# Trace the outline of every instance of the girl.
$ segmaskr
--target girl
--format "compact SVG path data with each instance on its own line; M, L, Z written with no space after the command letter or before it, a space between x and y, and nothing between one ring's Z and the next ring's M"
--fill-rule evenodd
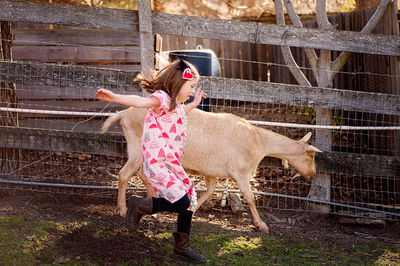
M183 60L178 59L167 66L156 74L154 72L149 79L140 73L134 80L139 81L141 88L152 94L146 98L134 95L119 95L105 89L98 90L96 96L99 100L117 103L138 108L147 108L144 124L142 138L143 160L143 169L146 177L151 184L158 198L140 198L135 196L128 200L126 219L127 226L134 229L138 226L141 218L144 214L152 214L162 211L166 211L178 213L177 226L177 231L174 235L175 239L174 253L183 258L192 262L205 262L206 258L192 250L189 246L189 238L193 212L197 204L197 199L193 184L180 163L184 153L186 121L186 114L198 106L202 98L207 97L201 88L195 91L199 78L199 73L193 65ZM183 103L194 95L194 100L185 106Z

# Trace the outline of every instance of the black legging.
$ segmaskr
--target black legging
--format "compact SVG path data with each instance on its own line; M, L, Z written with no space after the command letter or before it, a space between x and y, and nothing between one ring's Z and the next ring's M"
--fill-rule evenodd
M162 211L166 211L171 212L178 213L177 226L177 231L185 233L190 235L192 216L194 212L187 210L190 205L190 201L186 193L182 198L175 202L171 203L164 198L153 198L153 214Z

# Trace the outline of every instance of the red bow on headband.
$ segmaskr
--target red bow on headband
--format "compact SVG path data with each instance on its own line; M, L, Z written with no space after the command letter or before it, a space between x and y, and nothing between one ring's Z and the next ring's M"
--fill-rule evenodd
M193 80L194 76L190 68L186 68L183 73L182 78L182 79L189 80Z

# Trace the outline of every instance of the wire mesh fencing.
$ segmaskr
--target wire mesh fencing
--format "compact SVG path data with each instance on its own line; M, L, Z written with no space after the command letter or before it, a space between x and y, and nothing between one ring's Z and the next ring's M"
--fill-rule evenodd
M287 65L267 56L263 62L250 57L226 57L226 52L217 54L220 62L236 62L235 66L223 64L225 77L203 77L199 83L209 96L209 102L201 104L199 108L218 113L225 112L245 118L252 124L295 139L300 139L309 132L313 133L310 143L314 144L317 130L323 130L330 138L330 150L316 157L317 173L330 175L329 201L310 197L311 186L323 186L297 175L293 168L285 169L280 160L267 158L262 161L252 183L252 188L255 193L258 207L292 210L313 211L314 204L327 205L333 213L361 216L372 216L396 220L400 215L400 158L399 154L400 132L399 95L325 88L306 88L278 82L277 73L282 76L282 69L287 70ZM101 134L101 126L108 116L125 108L117 105L96 101L94 95L97 88L108 88L117 93L143 95L133 80L138 71L106 66L79 65L64 63L48 64L18 61L1 63L0 80L4 82L0 107L2 149L0 187L7 189L16 189L107 197L114 198L118 185L117 174L127 160L126 143L119 126L115 126L106 134ZM353 80L360 76L370 80L377 78L393 85L400 78L396 74L349 71L338 72L341 79ZM331 119L323 124L317 123L316 110L322 108L330 110ZM130 190L143 191L142 182L135 175L130 183ZM203 177L193 176L199 192L206 186ZM225 189L222 177L218 184L218 198ZM246 70L259 73L254 81L250 76L243 76ZM231 78L235 68L239 69L242 76L235 79ZM229 189L235 193L238 187L230 182ZM95 47L98 51L114 49L109 47ZM15 90L9 88L7 83L15 83ZM240 55L240 45L234 44ZM56 43L66 46L72 43ZM305 66L304 71L312 70Z

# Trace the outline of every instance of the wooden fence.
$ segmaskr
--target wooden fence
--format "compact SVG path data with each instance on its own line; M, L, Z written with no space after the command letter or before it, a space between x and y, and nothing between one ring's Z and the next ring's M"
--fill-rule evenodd
M162 35L162 51L195 49L199 45L206 49L211 49L215 52L221 63L221 77L275 82L273 83L298 84L288 69L282 56L280 46L264 44L200 38L180 36ZM344 90L365 91L400 95L399 61L398 57L382 55L355 53L344 67L335 77L333 81L333 87ZM329 20L338 30L351 31L360 31L372 16L376 8L377 7L329 16ZM380 137L373 140L369 146L373 147L380 146L382 150L388 151L380 153L386 155L395 154L399 157L400 144L395 144L400 141L400 133L386 132L382 132ZM392 4L387 10L373 32L377 34L396 35L395 27L399 27L398 21L392 17L395 10ZM303 48L294 46L291 50L296 61L304 70L305 74L312 84L316 86L315 80ZM316 20L308 20L302 23L306 28L317 28ZM369 126L377 121L364 122L350 120L349 124ZM390 120L395 124L400 123L395 115L381 120ZM349 147L344 147L343 142L340 147L334 144L333 150L349 150ZM376 153L376 149L372 150L364 149L362 153ZM339 114L343 116L356 116L360 114ZM333 52L333 60L338 56L338 52ZM388 137L391 141L385 141Z
M1 0L0 5L0 21L13 21L15 28L14 62L0 62L0 82L17 84L19 107L29 109L72 110L102 112L116 111L119 107L94 101L94 93L99 87L109 88L121 93L142 93L132 79L142 66L152 64L152 56L141 57L144 53L153 54L154 40L148 36L154 34L202 38L207 35L207 42L219 45L221 51L227 41L241 42L248 47L248 57L239 54L231 55L239 59L256 58L261 61L271 62L269 57L260 50L264 45L287 46L345 51L398 58L400 54L400 38L396 36L345 31L326 30L230 21L154 13L145 17L152 24L140 25L138 18L142 11L124 10L19 1ZM201 81L210 98L262 104L272 104L316 108L323 108L400 117L400 95L336 89L298 86L289 84L268 82L264 75L266 66L251 67L251 63L241 66L224 67L224 75L236 78L203 77ZM122 135L100 135L99 122L74 130L77 122L68 124L53 115L20 114L20 127L0 127L0 147L34 150L72 152L105 155L126 156ZM331 151L316 156L318 171L326 173L336 173L338 168L346 169L346 173L388 177L396 179L400 176L400 158L395 156L380 156L368 154L347 153ZM264 165L276 165L276 160L265 158ZM40 126L38 121L32 126L32 118L40 117ZM400 203L400 187L395 192ZM238 50L233 46L228 49L233 53ZM52 29L47 28L48 23L54 25ZM56 125L56 130L47 130ZM226 50L222 57L228 56Z

